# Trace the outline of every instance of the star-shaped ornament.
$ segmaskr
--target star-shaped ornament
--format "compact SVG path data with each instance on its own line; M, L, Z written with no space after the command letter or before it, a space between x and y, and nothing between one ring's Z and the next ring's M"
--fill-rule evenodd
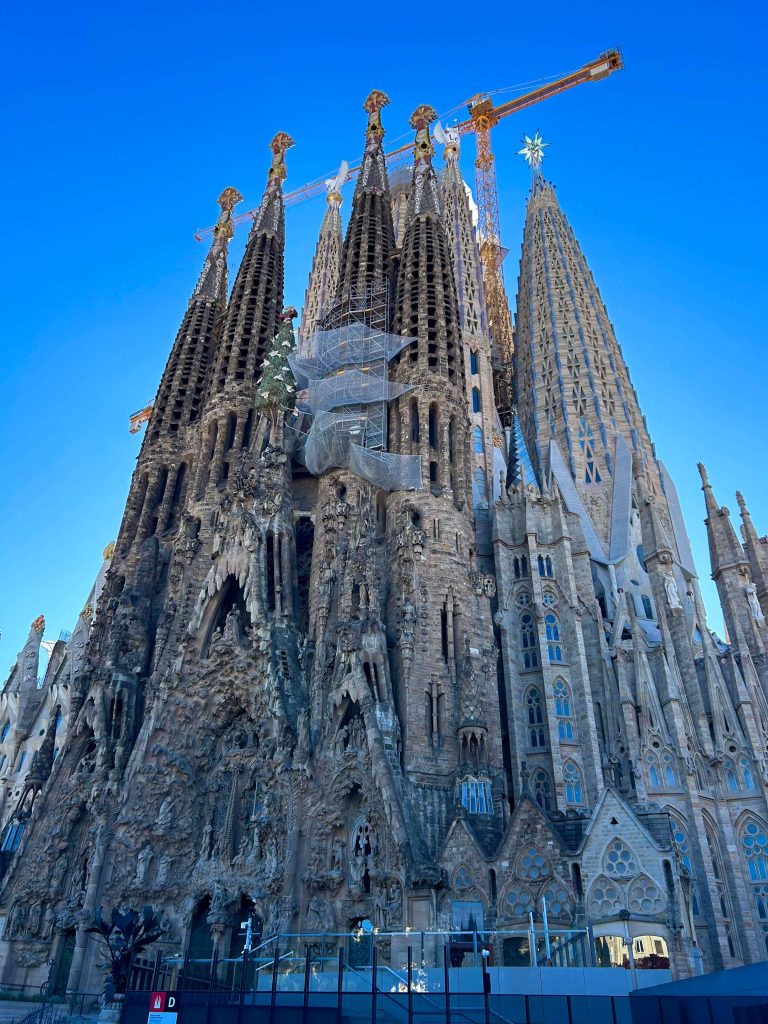
M523 148L518 151L518 155L522 155L532 169L537 170L541 165L544 154L543 150L551 144L544 142L538 131L537 131L532 138L526 135L523 138Z

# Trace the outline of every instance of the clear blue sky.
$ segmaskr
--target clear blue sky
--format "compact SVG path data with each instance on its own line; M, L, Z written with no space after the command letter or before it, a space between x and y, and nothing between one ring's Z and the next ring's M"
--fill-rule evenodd
M236 185L253 207L263 190L272 133L281 128L293 134L288 187L300 184L360 155L365 119L360 105L372 86L387 90L393 102L383 113L390 141L407 131L407 115L423 101L445 112L473 94L568 72L613 44L622 46L627 71L556 98L503 123L494 132L508 288L513 303L528 174L517 151L521 134L539 129L551 143L545 168L591 264L619 337L654 440L678 485L708 603L714 608L696 461L706 461L719 500L736 511L734 490L743 489L761 532L768 531L765 270L766 77L760 48L766 31L765 7L757 3L509 3L266 4L134 2L12 5L5 8L2 80L6 150L0 172L5 235L3 254L0 554L0 677L16 655L36 614L45 613L49 640L73 624L100 564L102 548L117 532L140 438L128 434L128 414L152 398L204 254L192 231L215 220L215 199L224 185ZM301 305L322 209L322 200L291 209L287 218L286 302ZM472 175L470 143L462 156L466 175ZM239 259L245 232L241 232L232 254Z

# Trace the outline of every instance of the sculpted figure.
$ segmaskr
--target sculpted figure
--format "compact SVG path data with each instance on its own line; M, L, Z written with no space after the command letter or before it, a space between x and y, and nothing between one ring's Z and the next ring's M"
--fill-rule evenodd
M757 588L754 582L750 582L745 589L745 591L753 618L757 621L763 621L764 617L757 596Z
M148 868L153 855L149 847L145 847L138 855L136 872L134 882L138 886L145 884Z
M678 588L675 580L671 572L664 574L664 584L667 598L670 608L679 610L682 606L680 600Z
M172 823L172 812L175 802L170 796L166 796L161 803L156 820L157 826L165 831Z

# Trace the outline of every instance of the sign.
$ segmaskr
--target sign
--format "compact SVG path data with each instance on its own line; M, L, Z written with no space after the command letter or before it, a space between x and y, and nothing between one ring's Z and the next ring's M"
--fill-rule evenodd
M177 1024L177 1012L174 1011L177 1004L177 998L175 994L160 991L151 993L149 1012L147 1020L147 1024Z
M149 1011L147 1024L177 1024L177 1012L161 1012Z

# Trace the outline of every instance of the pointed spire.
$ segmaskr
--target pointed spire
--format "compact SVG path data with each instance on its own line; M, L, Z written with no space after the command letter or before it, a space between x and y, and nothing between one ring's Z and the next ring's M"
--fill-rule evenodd
M226 298L227 286L227 252L229 243L234 236L234 226L232 222L232 214L234 207L244 199L239 191L232 187L227 187L218 198L217 202L221 209L221 213L214 228L214 237L199 279L190 301L201 300L213 302L221 298Z
M288 307L281 313L281 323L270 352L264 361L262 377L258 383L254 405L258 411L267 412L271 417L274 425L288 412L292 409L295 401L295 381L287 358L295 349L293 321L297 315L296 308Z
M417 216L427 213L439 215L441 207L437 180L432 163L434 149L430 136L429 127L437 118L437 114L433 107L421 104L412 114L409 123L415 130L413 178L409 198L406 226Z
M611 521L612 486L591 489L589 485L613 482L615 466L615 434L620 432L629 449L651 476L652 491L662 492L653 448L619 343L587 261L549 183L537 172L527 206L521 258L516 316L514 370L519 413L537 472L542 475L546 463L545 441L555 438L578 492L590 491L590 503L597 502L594 519L608 525ZM527 147L535 164L537 159L536 135ZM607 546L607 534L600 541Z
M206 256L201 274L189 301L155 398L145 441L146 445L163 435L176 435L198 418L209 372L211 356L216 347L227 296L227 256L229 243L234 234L232 210L243 198L237 189L227 186L217 200L221 210L214 232L213 242Z
M18 654L16 664L4 688L9 692L18 692L24 690L36 690L38 672L40 647L45 628L45 617L41 615L35 619L31 625L27 640L23 648Z
M747 566L748 562L731 521L729 509L724 506L720 507L716 500L704 465L699 463L698 468L702 481L702 489L704 493L707 515L705 522L709 544L712 575L715 580L724 569L740 566Z
M741 492L737 492L737 499L740 509L742 521L741 531L744 542L744 548L749 561L752 576L756 589L756 596L761 608L764 617L768 620L768 537L759 537Z
M342 174L346 177L346 164L344 163L336 179L326 182L327 190L327 206L322 222L306 290L299 337L305 342L319 326L323 316L337 293L343 240L340 208L343 202L340 190Z
M523 435L516 409L512 409L512 422L509 437L509 453L507 465L506 482L507 489L524 486L528 483L536 484L536 479Z
M230 383L249 400L252 396L252 387L259 375L262 362L277 332L283 300L284 262L284 209L282 186L287 174L284 154L295 143L286 132L277 132L270 144L272 159L262 200L254 216L245 251L233 288L216 356L209 395L214 395Z
M389 102L387 95L380 90L372 90L363 106L368 114L364 155L355 190L350 218L342 252L338 296L342 297L353 292L362 292L371 287L381 287L388 280L390 272L390 257L394 247L394 237L387 172L382 143L384 131L381 121L381 111Z

